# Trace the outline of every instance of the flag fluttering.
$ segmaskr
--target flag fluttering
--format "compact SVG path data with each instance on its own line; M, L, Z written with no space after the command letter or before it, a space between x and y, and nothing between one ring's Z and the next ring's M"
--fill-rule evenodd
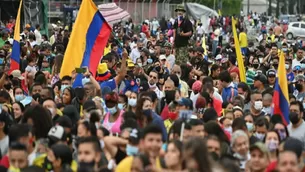
M242 82L246 82L246 80L245 69L243 60L241 50L239 43L239 40L237 35L236 26L236 21L233 16L232 19L232 27L234 39L235 48L236 56L238 64L240 80Z
M12 47L11 62L10 69L9 73L10 73L14 70L19 70L20 66L20 50L21 52L20 43L20 17L21 13L20 13L22 5L22 0L21 0L19 6L19 7L15 24L14 35L13 45Z
M60 73L61 78L66 75L71 76L72 72L77 68L87 67L92 72L93 76L95 76L98 65L103 54L104 49L108 41L108 39L111 33L111 28L106 21L92 0L84 0L81 5L77 16L76 21L73 27L70 39L65 53L63 62ZM74 82L74 86L82 86L81 80L83 75L77 75Z
M286 125L290 124L289 123L289 105L288 86L287 77L286 73L285 64L285 59L284 54L285 53L281 52L278 69L277 74L278 78L275 84L273 96L273 115L280 115L282 118L282 122Z

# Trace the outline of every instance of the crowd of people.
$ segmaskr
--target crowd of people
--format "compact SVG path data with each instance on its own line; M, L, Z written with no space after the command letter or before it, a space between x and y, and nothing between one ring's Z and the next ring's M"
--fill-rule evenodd
M247 28L241 16L237 25L240 44L246 70L247 82L240 82L234 42L231 29L231 21L229 17L216 18L212 17L206 22L210 23L208 30L202 28L202 23L190 21L186 16L184 6L177 6L177 17L169 24L164 19L161 23L155 19L151 22L144 22L139 33L134 32L134 24L131 19L123 26L115 25L97 69L96 74L89 71L88 67L77 68L69 75L59 78L63 60L65 56L65 51L69 41L70 32L59 27L53 28L50 38L40 33L40 25L32 26L27 24L21 34L21 46L20 69L10 71L10 59L12 51L14 23L10 23L9 29L1 27L0 52L0 171L28 171L81 172L98 171L137 172L149 171L156 172L166 171L231 172L298 172L305 171L304 157L305 143L305 124L304 120L305 96L305 71L304 46L300 37L288 43L280 24L267 30L262 29L258 40L247 40ZM273 114L272 100L281 51L284 53L289 95L289 125L286 125L279 114ZM72 87L77 74L82 76L82 87ZM255 12L253 19L255 26L258 19ZM228 37L227 42L221 37L225 33Z

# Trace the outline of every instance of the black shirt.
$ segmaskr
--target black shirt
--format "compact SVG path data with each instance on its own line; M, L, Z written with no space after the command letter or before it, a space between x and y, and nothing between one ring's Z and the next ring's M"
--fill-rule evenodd
M180 47L184 47L188 45L188 41L190 37L180 36L180 34L181 32L186 33L192 31L193 33L193 26L189 19L184 18L181 23L179 27L178 23L178 19L176 19L174 25L174 29L176 30L175 45L176 48Z

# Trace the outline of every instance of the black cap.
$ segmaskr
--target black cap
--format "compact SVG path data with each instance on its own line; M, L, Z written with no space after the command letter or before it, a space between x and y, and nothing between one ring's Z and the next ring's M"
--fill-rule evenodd
M261 82L263 83L261 84L267 84L267 77L263 74L258 74L254 77L254 81L258 81L257 80Z
M97 109L95 102L92 100L88 100L84 103L83 108L84 110L88 111L92 110Z
M68 116L64 115L62 116L60 116L56 121L57 124L65 128L72 128L72 122L70 118Z

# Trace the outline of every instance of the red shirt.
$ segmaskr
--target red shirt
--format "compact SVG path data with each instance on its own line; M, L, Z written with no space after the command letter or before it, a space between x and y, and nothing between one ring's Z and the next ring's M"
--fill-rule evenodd
M5 167L8 168L9 168L10 165L8 155L6 155L3 157L2 158L0 162L0 165Z

